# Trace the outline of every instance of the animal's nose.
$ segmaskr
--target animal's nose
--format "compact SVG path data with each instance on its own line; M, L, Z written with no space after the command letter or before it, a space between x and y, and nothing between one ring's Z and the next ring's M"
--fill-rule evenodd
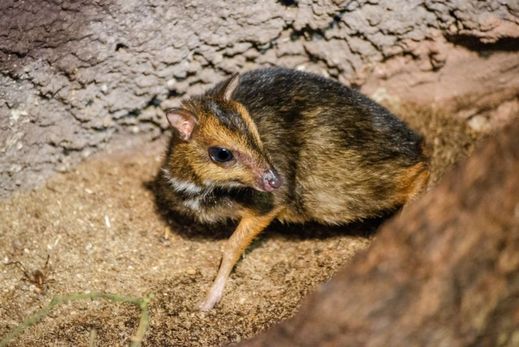
M265 172L263 176L264 189L269 192L278 189L282 184L282 180L278 173L273 169L272 169L265 171Z

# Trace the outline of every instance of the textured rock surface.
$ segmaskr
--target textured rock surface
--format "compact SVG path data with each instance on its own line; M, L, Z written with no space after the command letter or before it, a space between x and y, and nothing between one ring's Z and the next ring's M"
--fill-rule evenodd
M367 252L357 255L353 262L306 300L296 316L242 346L517 346L519 342L519 191L519 123L494 138L425 197L384 226Z
M123 0L97 1L30 0L24 1L4 0L0 5L0 197L19 187L35 186L55 170L62 171L100 149L158 137L166 127L162 110L185 94L199 92L230 73L272 64L302 68L330 75L344 82L360 86L378 99L401 99L428 103L497 90L499 95L475 108L464 103L464 114L476 127L485 128L490 120L504 118L517 111L519 8L515 1L393 1L325 1L321 0L263 1L242 0L234 2L188 0L176 2ZM471 79L459 87L467 75Z

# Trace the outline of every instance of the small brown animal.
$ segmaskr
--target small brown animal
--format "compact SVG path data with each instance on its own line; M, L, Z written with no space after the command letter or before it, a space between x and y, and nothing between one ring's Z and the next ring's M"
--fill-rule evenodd
M5 265L15 265L22 271L23 275L23 279L28 282L35 286L40 293L45 293L47 289L48 282L54 281L49 277L49 269L48 265L49 263L50 255L47 256L45 263L42 269L37 269L33 271L28 271L22 263L18 261L9 262Z
M175 133L171 140L159 180L159 192L174 211L206 223L214 223L230 220L240 221L224 248L222 261L215 280L201 309L209 310L221 299L226 281L239 257L252 240L274 220L293 223L317 222L327 225L337 225L378 216L400 207L424 188L429 176L426 160L422 152L421 138L387 110L361 94L333 80L309 73L281 68L271 68L251 71L240 76L235 75L202 95L183 101L182 106L168 111L167 118Z

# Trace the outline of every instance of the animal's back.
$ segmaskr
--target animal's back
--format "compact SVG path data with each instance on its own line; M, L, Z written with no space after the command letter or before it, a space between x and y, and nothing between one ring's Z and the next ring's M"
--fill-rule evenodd
M276 196L287 204L287 211L280 219L299 222L314 220L327 223L341 223L378 214L404 203L407 198L400 187L422 171L415 166L424 161L420 146L420 137L409 129L405 124L384 108L357 92L335 81L313 74L280 68L272 68L251 71L242 75L238 86L233 95L234 99L246 107L256 124L263 142L275 165L288 182Z

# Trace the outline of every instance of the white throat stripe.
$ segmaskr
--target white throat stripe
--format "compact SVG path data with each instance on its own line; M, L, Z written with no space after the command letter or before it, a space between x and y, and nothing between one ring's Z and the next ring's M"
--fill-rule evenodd
M175 191L184 192L194 194L200 193L203 189L204 188L200 186L191 182L172 177L170 175L164 168L162 171L164 176L168 181Z

